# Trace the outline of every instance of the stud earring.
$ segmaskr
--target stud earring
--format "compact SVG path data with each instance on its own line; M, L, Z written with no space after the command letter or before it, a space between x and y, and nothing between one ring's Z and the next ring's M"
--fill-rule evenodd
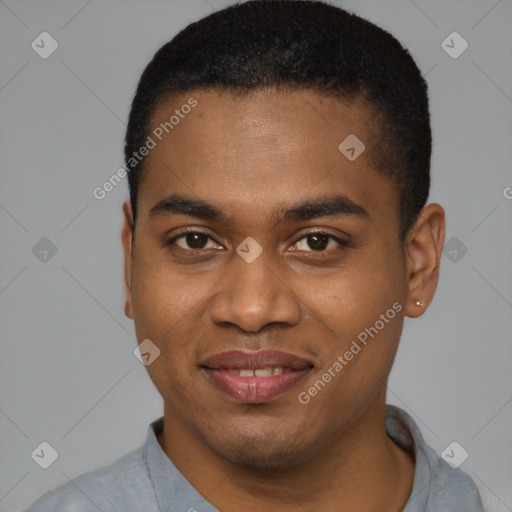
M425 306L425 303L423 301L417 300L415 301L415 305L421 307Z

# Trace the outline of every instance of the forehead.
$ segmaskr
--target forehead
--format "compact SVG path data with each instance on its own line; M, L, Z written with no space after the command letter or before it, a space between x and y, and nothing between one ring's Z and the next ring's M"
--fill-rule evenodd
M295 89L286 91L270 88L256 91L241 95L228 90L196 91L160 103L153 115L150 125L152 131L170 120L169 114L180 110L193 99L198 103L187 116L190 122L184 122L175 116L173 122L180 122L164 138L169 140L174 139L177 143L190 135L190 129L200 140L220 146L228 143L232 148L249 149L251 141L258 142L275 143L268 147L276 152L283 143L287 148L294 143L300 157L305 151L314 152L316 148L337 149L341 137L355 131L363 138L369 139L374 126L368 103L360 96L350 100L339 99L308 90Z
M220 205L241 204L263 205L267 211L272 203L286 202L295 203L306 196L324 195L335 191L389 212L390 202L396 202L394 186L373 168L370 155L375 148L377 137L370 110L362 98L346 101L305 90L288 92L272 90L259 90L242 96L226 91L194 91L161 103L152 117L149 133L157 143L147 156L141 190L145 192L138 202L146 203L147 208L165 194L185 193ZM160 141L154 134L163 131ZM188 104L195 104L193 109L182 107Z

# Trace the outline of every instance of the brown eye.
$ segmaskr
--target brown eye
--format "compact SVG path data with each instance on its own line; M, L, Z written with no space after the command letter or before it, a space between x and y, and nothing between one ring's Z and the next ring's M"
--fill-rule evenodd
M204 249L219 248L218 244L207 234L190 230L189 232L183 233L175 237L166 244L170 246L175 245L182 249L192 251L199 251Z
M320 234L312 234L307 236L307 243L310 248L315 251L324 251L328 244L330 239L328 236Z
M349 246L348 242L326 233L318 232L313 232L304 236L295 243L292 250L303 252L327 252L326 250Z
M208 241L209 237L200 233L188 233L184 238L186 243L190 248L195 249L203 249L206 245Z

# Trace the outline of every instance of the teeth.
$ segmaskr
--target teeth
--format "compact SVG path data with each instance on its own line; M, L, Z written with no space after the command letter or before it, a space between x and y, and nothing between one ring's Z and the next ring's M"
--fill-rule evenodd
M272 376L272 368L262 368L264 369L259 369L255 370L254 374L258 377L268 377Z
M266 368L259 368L255 370L251 369L229 369L228 372L234 375L237 375L241 377L268 377L281 374L285 371L283 367L268 367Z

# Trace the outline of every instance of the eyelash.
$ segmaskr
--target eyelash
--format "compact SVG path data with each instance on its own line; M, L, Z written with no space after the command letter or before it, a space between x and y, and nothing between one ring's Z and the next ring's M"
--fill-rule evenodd
M346 240L338 238L331 234L323 231L314 231L306 233L293 244L294 245L312 235L319 235L327 237L330 240L334 241L344 248L352 247L351 246L350 242ZM176 241L190 234L197 234L205 236L210 240L220 245L221 245L207 233L195 230L188 230L173 237L173 238L166 242L166 246L173 246ZM186 249L179 247L181 249L192 254L203 254L206 249ZM309 252L319 254L329 254L328 250L316 251L312 250L308 251L302 251L298 250L297 252Z

